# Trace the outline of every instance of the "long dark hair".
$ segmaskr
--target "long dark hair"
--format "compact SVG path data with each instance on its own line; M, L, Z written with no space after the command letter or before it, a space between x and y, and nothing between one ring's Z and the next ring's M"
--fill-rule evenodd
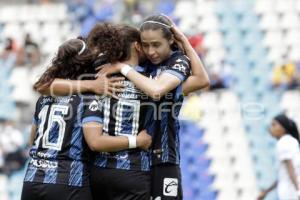
M294 120L293 120L285 115L286 114L282 113L274 117L274 121L275 120L282 125L281 126L285 129L286 133L290 135L296 139L299 143L300 144L299 132L298 129L297 125Z
M82 37L81 39L77 39L71 39L65 42L59 46L57 53L53 60L51 65L43 74L37 82L33 86L35 90L40 90L41 88L45 88L49 87L55 78L69 79L74 80L79 78L79 76L85 73L92 73L93 71L91 65L92 59L93 61L94 56L87 47Z
M153 15L146 18L143 22L140 27L140 31L142 32L148 30L162 30L163 36L165 39L170 40L173 38L173 35L170 29L172 25L172 23L166 16L158 14L159 15ZM177 50L179 49L177 44L175 42L171 45L171 49L173 50ZM159 23L154 23L157 22Z
M140 34L139 30L134 27L126 25L116 25L105 23L99 23L94 27L88 36L88 45L94 53L104 55L107 62L112 63L118 61L122 62L128 60L131 56L131 44L134 42L140 42Z
M119 25L118 27L121 37L121 41L122 48L120 49L121 53L120 54L122 55L119 60L120 62L128 60L131 56L131 46L133 42L136 42L141 43L140 33L138 29L134 27L127 25Z
M299 131L296 123L294 122L296 121L291 120L291 123L292 131L288 133L297 140L300 145Z

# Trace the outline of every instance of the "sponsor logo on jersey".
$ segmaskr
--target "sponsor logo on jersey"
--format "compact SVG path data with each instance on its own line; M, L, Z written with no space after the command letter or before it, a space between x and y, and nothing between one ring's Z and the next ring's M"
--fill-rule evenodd
M176 197L178 194L178 179L176 178L164 178L163 189L163 195L165 196L169 196Z
M174 64L172 68L175 69L176 69L182 72L186 75L186 67L180 63L176 63L175 66Z
M118 97L126 99L138 99L142 94L143 96L143 92L136 87L131 81L124 81L122 82L125 88L126 89L122 92L117 94Z
M98 107L98 103L95 99L89 106L89 109L94 112L94 111L98 110L99 106Z
M32 159L30 160L30 164L32 164L34 166L38 168L50 169L54 169L58 167L58 162L56 161L52 161L41 159Z
M115 158L118 159L124 160L128 159L128 154L124 154L122 155L116 155Z

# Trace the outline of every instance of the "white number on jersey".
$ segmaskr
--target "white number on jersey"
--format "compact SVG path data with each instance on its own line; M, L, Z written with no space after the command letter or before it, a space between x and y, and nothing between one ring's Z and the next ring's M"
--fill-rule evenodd
M124 123L130 121L132 121L131 128L131 135L137 135L138 133L139 126L140 108L140 102L141 101L137 100L119 99L117 105L112 109L116 109L116 112L113 112L114 113L116 113L115 118L116 123L115 124L115 135L122 135L127 133L122 133L122 128L124 128ZM108 133L108 127L110 116L112 113L110 110L110 99L106 98L104 102L104 121L103 130Z
M62 146L65 131L66 123L63 118L62 115L63 115L67 114L69 106L57 105L53 105L51 108L49 116L47 129L44 132L44 127L46 120L47 114L49 107L47 104L40 112L38 116L38 117L41 121L37 132L38 136L36 140L35 141L35 147L37 148L40 143L41 138L42 140L42 147L47 149L51 149L60 151ZM57 141L55 142L50 142L50 137L49 133L51 129L51 127L56 123L57 123L59 128Z

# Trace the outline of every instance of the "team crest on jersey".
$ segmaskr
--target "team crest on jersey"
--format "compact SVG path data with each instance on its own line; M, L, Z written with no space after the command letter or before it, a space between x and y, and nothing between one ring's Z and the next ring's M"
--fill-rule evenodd
M94 111L98 110L99 106L98 107L98 103L95 99L89 106L89 109L94 112Z
M179 63L175 63L177 64L173 65L173 67L171 68L176 69L182 72L186 75L186 68L183 64Z

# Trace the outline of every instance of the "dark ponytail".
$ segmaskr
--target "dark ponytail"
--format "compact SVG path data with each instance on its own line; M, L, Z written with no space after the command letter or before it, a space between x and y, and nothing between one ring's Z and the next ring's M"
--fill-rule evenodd
M291 121L291 131L290 129L289 134L293 137L298 140L298 141L300 145L300 141L298 128L296 124L292 119Z

